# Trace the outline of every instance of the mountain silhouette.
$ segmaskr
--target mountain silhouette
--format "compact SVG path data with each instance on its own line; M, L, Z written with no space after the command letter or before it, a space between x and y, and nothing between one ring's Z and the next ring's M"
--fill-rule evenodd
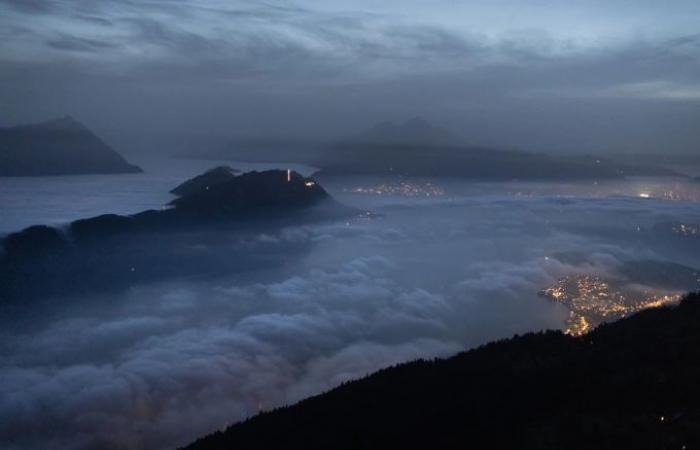
M74 221L64 227L33 226L7 236L1 241L0 262L0 307L42 297L115 290L150 280L248 270L256 265L270 265L273 258L257 258L242 253L233 254L229 245L232 240L247 237L254 239L262 232L272 233L284 226L343 218L358 214L358 210L339 204L314 180L292 171L269 170L261 172L248 172L180 197L162 209L145 211L131 215L106 214ZM288 252L277 259L296 257L296 252Z
M462 449L466 448L575 449L603 449L622 448L649 449L696 448L700 442L700 384L696 383L700 375L700 294L690 294L678 306L647 310L614 323L603 325L582 337L569 337L557 331L529 334L488 344L447 359L419 360L387 368L362 379L346 383L324 394L304 400L295 405L263 413L203 438L188 446L186 450L261 449L349 450L360 449Z
M140 168L127 162L122 156L104 142L85 126L70 116L59 118L40 123L0 128L0 176L27 176L128 173L141 172Z
M368 131L353 138L338 142L318 154L312 164L322 169L316 174L319 178L356 175L369 176L446 177L479 180L589 180L619 179L627 176L681 176L675 171L654 166L621 163L612 160L590 157L557 156L540 153L481 147L466 146L445 129L434 125L421 118L415 118L400 124L385 122L376 125Z
M184 182L173 189L170 192L176 195L181 196L190 195L203 190L208 190L212 186L227 182L234 178L237 173L241 172L228 166L220 166L209 170L204 173Z

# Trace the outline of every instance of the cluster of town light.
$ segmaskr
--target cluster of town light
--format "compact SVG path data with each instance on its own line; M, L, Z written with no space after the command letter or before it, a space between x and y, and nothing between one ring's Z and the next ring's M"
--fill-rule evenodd
M700 236L700 226L696 225L684 224L679 224L672 227L672 231L677 234L680 234L686 236Z
M426 197L441 196L445 195L445 191L441 188L429 182L423 183L413 183L405 181L394 183L384 183L373 186L365 187L357 187L345 190L348 192L359 194L382 195L395 195L411 197Z
M564 332L571 335L583 335L601 323L618 319L644 309L658 307L680 301L681 293L663 293L648 291L620 290L612 288L608 282L599 277L590 275L571 275L561 279L555 284L543 290L541 294L566 306L570 312L565 322Z
M646 189L637 193L638 198L676 201L685 201L696 202L700 201L700 187L696 184L676 184L669 187L654 189Z

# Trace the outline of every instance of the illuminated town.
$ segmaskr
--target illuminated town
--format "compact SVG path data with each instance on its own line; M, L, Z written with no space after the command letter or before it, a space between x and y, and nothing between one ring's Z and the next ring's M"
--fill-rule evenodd
M568 308L569 314L565 322L564 332L569 335L578 336L587 333L602 323L619 319L644 309L659 307L680 301L681 293L662 293L643 290L618 290L611 287L610 283L599 277L588 275L571 275L561 279L555 284L541 291L542 295L554 301L559 302Z
M348 189L345 191L359 194L380 195L395 195L411 197L428 197L441 196L445 195L445 191L441 188L429 182L423 183L412 183L405 181L401 181L396 183L384 183L369 187L359 187Z
M700 236L700 226L696 225L685 224L679 223L681 224L674 224L672 227L672 231L677 234L685 236Z
M642 190L636 195L640 198L647 199L656 199L674 201L685 201L696 202L700 201L700 190L697 185L685 183L686 184L676 183L670 186L659 185Z

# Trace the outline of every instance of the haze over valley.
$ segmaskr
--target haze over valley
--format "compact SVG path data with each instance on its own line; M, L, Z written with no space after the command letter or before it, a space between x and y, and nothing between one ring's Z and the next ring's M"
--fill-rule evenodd
M79 291L57 296L18 296L3 301L3 406L2 436L24 446L119 446L128 437L135 447L172 448L246 416L318 393L387 365L419 357L444 356L495 339L532 330L569 327L569 315L581 312L539 294L567 277L594 276L640 293L645 302L663 295L675 296L698 287L698 236L681 231L700 224L700 212L692 208L700 194L700 186L686 180L643 179L569 183L517 182L504 183L410 178L398 184L391 179L346 176L322 185L335 200L358 211L346 219L250 228L173 235L177 240L134 235L128 245L143 249L118 263L90 256L111 277L72 278ZM141 164L146 173L102 180L102 200L86 209L81 188L95 183L90 176L67 184L64 177L45 181L57 187L43 200L60 208L27 214L35 222L59 225L75 218L121 211L133 213L132 197L151 209L164 204L186 171L201 173L193 167L165 170ZM4 192L26 188L26 178L4 179ZM161 193L151 189L150 169L163 179ZM35 439L34 427L52 431ZM114 427L132 431L114 438ZM88 279L106 283L91 290ZM57 405L49 411L39 406L49 401ZM92 424L83 436L80 430L85 420ZM15 204L15 217L25 216ZM664 196L671 190L683 198ZM602 299L588 297L591 306ZM593 324L597 317L583 316Z
M696 31L700 10L696 2L549 2L546 6L518 0L453 2L301 0L292 3L212 0L103 2L0 1L0 449L39 449L412 448L466 448L489 436L497 448L559 448L651 447L694 448L700 395L695 387L698 311L700 279L700 40Z

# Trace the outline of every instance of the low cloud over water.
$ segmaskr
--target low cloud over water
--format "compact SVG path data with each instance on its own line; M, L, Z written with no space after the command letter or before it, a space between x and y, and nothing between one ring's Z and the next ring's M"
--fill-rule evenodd
M670 234L655 225L671 219L700 224L700 214L686 202L619 196L572 195L564 198L534 189L532 196L514 195L510 187L475 193L474 188L490 190L484 185L445 186L445 195L435 198L396 195L380 196L353 193L351 184L330 187L344 202L368 207L382 215L377 218L287 228L279 231L221 238L230 248L232 258L262 254L273 264L227 275L136 286L124 292L81 298L55 299L41 310L31 308L4 319L0 373L0 439L19 448L170 448L260 411L302 399L385 366L420 357L444 356L495 339L529 331L563 327L567 309L538 295L540 290L568 274L583 273L622 278L641 285L647 282L636 261L678 262L699 267L696 238Z

